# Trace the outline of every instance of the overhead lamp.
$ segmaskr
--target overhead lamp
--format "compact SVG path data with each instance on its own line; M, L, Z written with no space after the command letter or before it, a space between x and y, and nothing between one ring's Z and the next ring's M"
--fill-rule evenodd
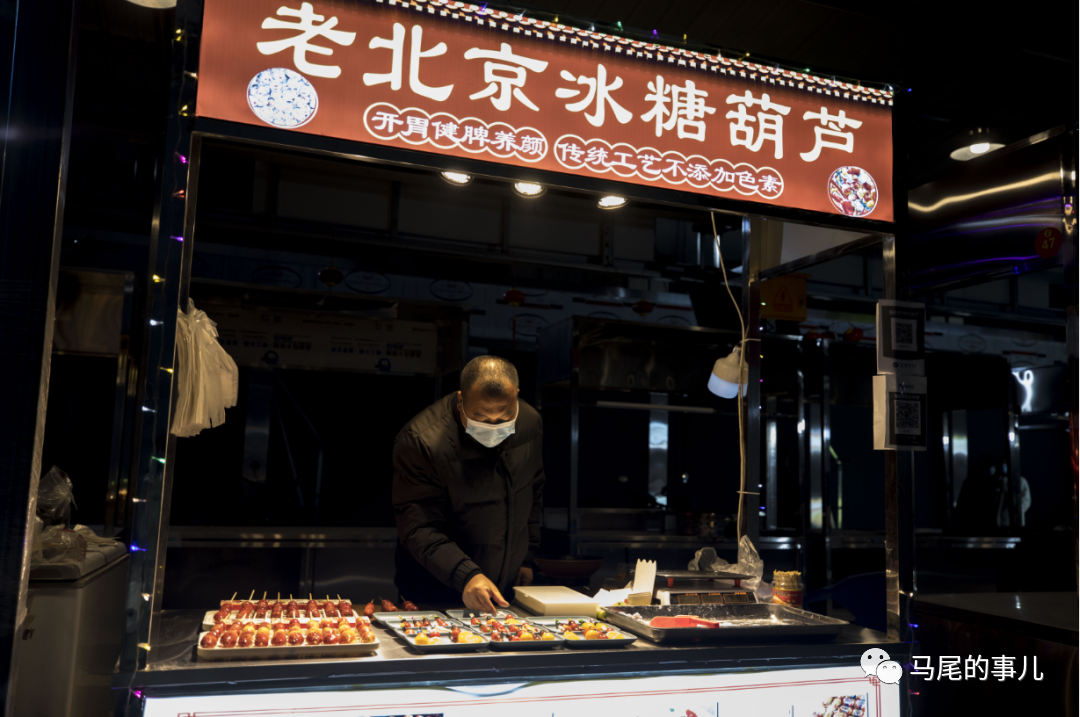
M154 9L165 9L174 8L177 4L176 0L127 0L133 4Z
M546 187L540 184L531 182L514 182L513 187L515 193L524 198L536 198L547 192Z
M748 381L748 368L743 364L740 377L741 348L737 345L728 356L717 360L714 365L712 372L708 381L708 389L714 394L722 398L733 398L737 396L739 391L739 386L741 382L745 394Z
M979 127L962 134L956 141L958 146L950 152L950 158L959 161L968 161L982 155L1005 146L1002 142L995 141L1001 138L986 128Z
M608 210L624 207L628 202L627 198L613 195L608 195L600 198L598 202L598 208Z
M473 176L465 173L448 171L439 173L443 180L456 186L464 186L469 184L473 181Z

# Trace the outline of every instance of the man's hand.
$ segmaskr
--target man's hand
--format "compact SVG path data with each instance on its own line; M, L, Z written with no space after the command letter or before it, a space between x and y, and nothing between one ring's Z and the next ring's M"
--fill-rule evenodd
M533 578L533 572L532 568L522 566L519 570L517 578L515 582L515 587L522 586L528 586L532 584Z
M472 610L493 614L497 612L495 605L502 607L508 607L509 603L505 600L494 584L482 574L477 574L467 583L462 596L464 604Z

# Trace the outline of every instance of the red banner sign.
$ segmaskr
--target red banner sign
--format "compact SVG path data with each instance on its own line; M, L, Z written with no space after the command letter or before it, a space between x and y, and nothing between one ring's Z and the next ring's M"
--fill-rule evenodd
M740 61L584 31L449 0L206 0L202 33L197 114L206 117L507 164L883 221L893 220L892 187L891 97L882 91Z

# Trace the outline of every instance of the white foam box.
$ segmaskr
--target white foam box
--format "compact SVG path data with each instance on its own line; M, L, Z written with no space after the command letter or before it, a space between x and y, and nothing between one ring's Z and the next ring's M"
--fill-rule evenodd
M559 586L524 586L515 588L515 597L520 604L536 615L595 615L598 605L596 601L570 588Z

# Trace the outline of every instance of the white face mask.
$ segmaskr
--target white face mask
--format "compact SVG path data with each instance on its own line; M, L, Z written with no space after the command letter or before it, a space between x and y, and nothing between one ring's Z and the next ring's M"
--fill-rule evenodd
M466 433L472 437L478 442L486 447L491 448L495 447L515 432L516 414L514 418L506 422L496 425L477 422L470 420L459 403L459 407L466 423Z

